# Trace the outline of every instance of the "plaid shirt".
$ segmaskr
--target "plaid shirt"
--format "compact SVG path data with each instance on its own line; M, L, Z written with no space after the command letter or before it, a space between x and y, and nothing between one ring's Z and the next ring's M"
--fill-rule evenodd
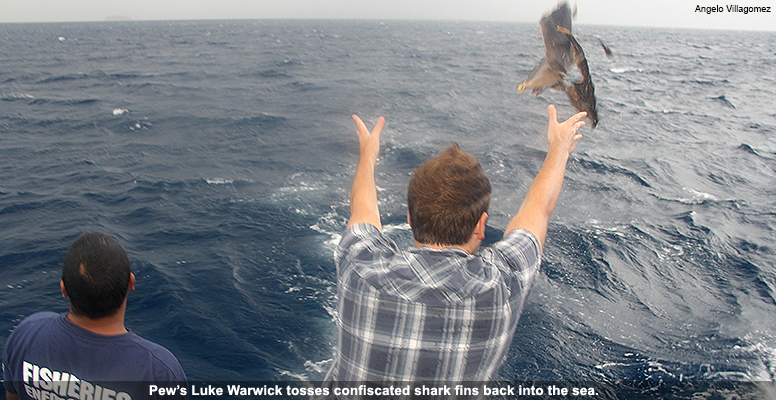
M456 382L490 380L502 364L513 337L517 323L540 263L541 251L537 239L526 230L514 230L504 239L471 255L459 249L435 250L427 247L401 252L394 242L370 224L357 224L346 231L335 253L338 281L338 345L332 368L327 375L326 381L354 382L439 381Z

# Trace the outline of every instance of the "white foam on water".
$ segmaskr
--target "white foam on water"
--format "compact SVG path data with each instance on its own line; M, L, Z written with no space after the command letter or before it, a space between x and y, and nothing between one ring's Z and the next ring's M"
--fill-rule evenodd
M301 374L295 373L285 370L280 370L276 369L276 370L281 376L285 376L302 381L304 382L309 381L309 377L305 374Z
M679 196L669 196L653 193L653 195L659 199L669 201L690 205L701 204L710 201L715 202L720 200L720 198L712 194L700 191L687 187L683 187L682 190L690 196L677 195Z
M411 226L407 223L401 223L403 224L391 225L383 225L383 232L386 234L390 234L398 232L404 232L411 231Z
M340 230L345 228L345 221L344 217L339 215L336 210L333 209L321 216L316 223L309 227L310 229L329 236L329 239L323 242L327 249L334 250L342 237Z
M318 374L325 374L328 370L330 365L333 361L333 359L328 359L317 362L313 362L309 360L305 360L304 366L310 371L312 371Z
M9 94L6 94L0 95L0 99L7 100L34 100L35 98L34 96L29 94L23 93L13 93Z
M222 178L204 178L205 182L212 185L218 185L229 184L234 183L234 179Z
M776 348L766 343L764 339L758 339L754 338L754 334L750 333L743 338L748 342L752 342L751 345L736 347L746 353L753 354L759 358L762 362L762 368L757 370L751 369L749 372L750 380L755 381L776 381Z
M629 72L639 72L639 73L643 72L643 69L639 68L631 67L617 67L613 68L610 68L609 71L615 74L621 74Z
M682 189L688 192L692 195L694 199L706 200L710 200L715 201L719 199L715 196L711 194L695 190L696 189L685 187Z

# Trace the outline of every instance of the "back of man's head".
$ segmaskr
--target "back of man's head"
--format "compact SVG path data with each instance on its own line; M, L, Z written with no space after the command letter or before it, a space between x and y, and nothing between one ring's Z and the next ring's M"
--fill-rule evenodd
M62 280L70 300L70 311L76 315L94 319L110 316L116 313L122 305L126 297L130 279L130 262L124 249L113 238L101 233L87 233L78 238L71 246L65 256L63 265Z
M490 182L476 158L472 155L460 149L454 142L450 147L444 150L437 156L427 161L414 172L408 187L408 206L413 235L416 241L423 244L460 245L468 242L480 217L488 210L491 191Z

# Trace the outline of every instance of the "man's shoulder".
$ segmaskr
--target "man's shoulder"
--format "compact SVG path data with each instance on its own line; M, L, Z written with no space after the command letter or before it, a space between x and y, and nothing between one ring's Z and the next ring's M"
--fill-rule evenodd
M353 248L375 252L389 252L391 253L399 251L396 243L375 226L368 223L359 223L351 226L345 231L338 245L338 252L346 252Z
M57 313L48 311L42 311L31 314L22 320L19 325L20 326L28 324L47 323L47 322L56 321L62 314Z
M36 313L24 319L8 337L4 354L4 361L9 368L13 368L14 376L19 376L23 362L27 362L54 370L67 372L88 379L99 381L127 380L136 381L185 381L186 377L180 364L173 354L163 346L143 338L132 332L118 335L102 335L89 331L69 322L64 314L48 313Z
M177 359L172 352L162 345L144 338L134 333L130 332L126 339L130 341L134 344L135 348L134 352L138 357L145 358L150 362L155 362L173 371L183 371Z
M381 236L384 234L375 225L368 223L359 223L352 225L346 229L343 235L343 238L348 237L362 238L374 236Z
M494 244L495 245L500 244L504 246L520 247L525 246L531 246L535 247L537 251L541 251L541 247L538 239L534 234L527 230L523 229L514 229L505 234L503 238Z
M170 351L165 347L157 343L144 338L132 332L127 336L127 339L134 343L141 351L145 351L150 354L157 355L161 355L165 357L174 357Z
M535 235L528 231L523 229L516 229L509 232L500 240L484 248L480 249L480 255L484 257L492 258L499 254L498 258L502 258L508 261L512 270L534 269L537 268L541 261L541 246Z
M43 329L56 326L61 314L59 314L52 312L45 311L43 312L37 312L30 315L23 319L14 329L11 335L13 336L22 334L27 331L39 331Z

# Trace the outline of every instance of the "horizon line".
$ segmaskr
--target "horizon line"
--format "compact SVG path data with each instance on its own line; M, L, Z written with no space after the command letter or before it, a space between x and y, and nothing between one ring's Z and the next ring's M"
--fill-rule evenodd
M95 19L54 21L0 21L0 25L7 24L21 25L26 24L67 24L90 23L129 23L166 22L195 22L199 21L206 22L231 21L378 21L411 22L490 23L539 24L535 21L472 19L394 18L359 18L337 17L323 17L315 18L303 17L299 18L293 17L232 18L185 18L155 19L137 19L127 16L116 15L106 17L100 20ZM741 32L753 32L772 33L776 30L730 28L720 27L715 28L701 27L649 25L623 25L600 23L584 23L576 22L575 26L595 26L615 28L637 28L652 29L687 30Z

